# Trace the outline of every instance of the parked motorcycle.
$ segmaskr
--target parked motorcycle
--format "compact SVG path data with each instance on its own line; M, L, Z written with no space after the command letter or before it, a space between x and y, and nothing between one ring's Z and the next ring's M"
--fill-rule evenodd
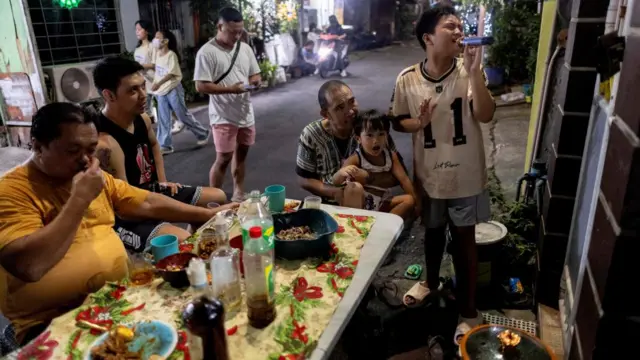
M349 44L346 40L338 40L336 35L322 34L320 36L320 45L317 52L318 56L318 62L317 66L319 73L322 78L328 77L332 72L339 71L346 69L349 64L348 53ZM339 68L339 59L342 59L342 69ZM337 45L338 41L342 44Z

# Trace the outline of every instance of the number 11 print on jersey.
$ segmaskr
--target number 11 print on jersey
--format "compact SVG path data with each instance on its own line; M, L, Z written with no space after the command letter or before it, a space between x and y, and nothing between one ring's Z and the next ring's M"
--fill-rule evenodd
M450 107L453 113L454 136L452 140L453 146L463 145L467 143L466 138L464 134L462 112L463 98L457 98L451 103ZM433 137L432 128L432 124L430 123L423 129L424 135L424 148L427 149L436 148L436 141Z

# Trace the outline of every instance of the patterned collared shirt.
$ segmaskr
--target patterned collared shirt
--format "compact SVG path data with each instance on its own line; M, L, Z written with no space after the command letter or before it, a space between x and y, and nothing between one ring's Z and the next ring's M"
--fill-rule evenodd
M322 120L317 120L307 125L303 130L300 136L297 153L296 166L296 172L300 177L320 180L327 184L332 184L334 174L341 168L344 161L357 150L358 144L354 136L344 140L337 139L328 132L322 125ZM388 135L388 144L390 150L396 152L396 148L392 138ZM347 146L339 146L342 141Z

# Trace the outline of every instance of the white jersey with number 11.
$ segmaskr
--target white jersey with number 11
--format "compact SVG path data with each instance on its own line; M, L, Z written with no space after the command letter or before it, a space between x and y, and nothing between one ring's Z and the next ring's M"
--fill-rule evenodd
M444 75L437 79L430 77L424 69L424 61L403 70L397 78L392 101L392 111L394 116L402 118L418 118L421 104L425 99L431 99L431 104L436 103L431 122L423 131L413 134L413 150L416 175L421 181L426 192L431 198L450 199L473 196L481 193L485 188L487 180L483 140L480 125L473 117L471 104L472 98L470 80L461 60L456 59L449 70Z

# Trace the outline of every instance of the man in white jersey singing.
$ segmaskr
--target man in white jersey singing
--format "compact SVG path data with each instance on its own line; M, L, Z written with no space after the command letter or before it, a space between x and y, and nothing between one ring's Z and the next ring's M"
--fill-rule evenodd
M487 181L483 140L479 123L486 123L492 120L495 109L494 100L486 86L481 66L481 48L463 48L460 43L463 37L462 23L451 6L437 5L422 14L416 26L416 35L426 54L425 60L403 70L397 78L392 103L392 111L395 117L394 130L413 133L414 167L417 182L415 190L425 189L422 199L423 219L427 229L425 235L425 251L427 270L427 281L418 283L404 296L404 303L408 306L416 306L439 289L439 270L446 240L445 232L448 225L453 240L452 247L457 283L457 300L459 304L460 317L454 340L457 344L466 331L483 321L475 306L475 292L477 273L477 258L475 239L475 224L489 220L490 212L489 197L485 189Z

